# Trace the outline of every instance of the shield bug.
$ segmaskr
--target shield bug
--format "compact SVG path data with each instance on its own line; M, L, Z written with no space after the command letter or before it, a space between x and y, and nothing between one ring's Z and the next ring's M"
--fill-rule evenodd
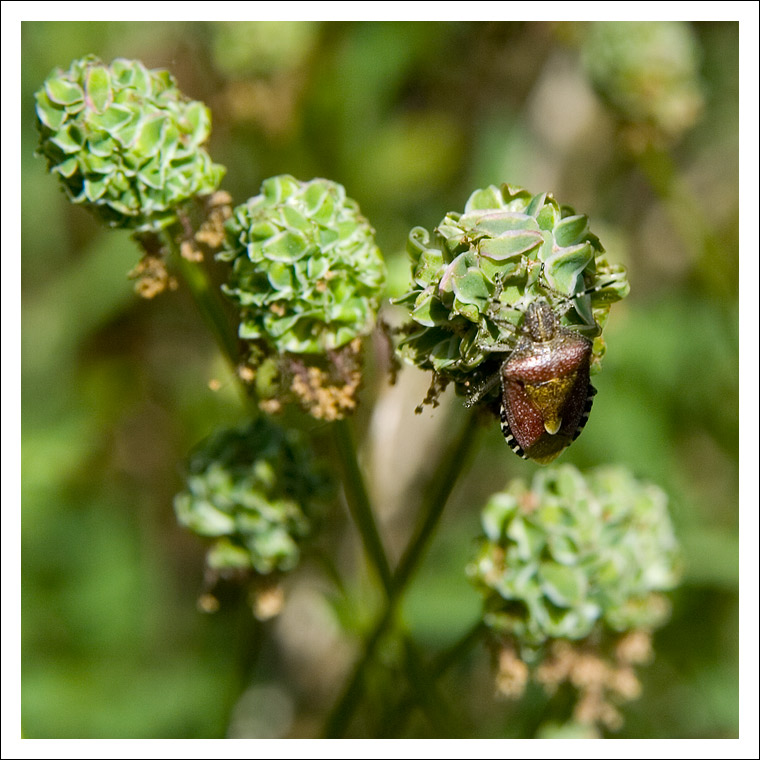
M596 391L590 383L591 341L576 331L560 324L559 316L544 299L529 304L519 329L517 343L500 366L499 373L468 399L468 406L475 405L497 382L501 383L500 414L502 431L510 448L521 457L545 464L551 462L579 435L587 420Z

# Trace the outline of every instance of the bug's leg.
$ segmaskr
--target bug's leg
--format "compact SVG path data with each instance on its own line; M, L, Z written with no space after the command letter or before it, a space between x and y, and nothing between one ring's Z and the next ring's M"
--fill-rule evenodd
M503 342L489 343L478 342L478 347L482 350L492 353L511 353L515 348L515 344Z
M471 408L477 404L483 398L500 382L501 376L500 370L487 378L477 386L474 389L468 396L464 404L466 408Z
M545 272L545 263L542 262L539 276L539 280L543 280L543 287L555 294L569 301L572 301L583 296L603 291L609 287L626 281L627 277L625 268L621 265L612 265L606 273L608 277L606 281L591 287L586 287L573 295L568 295L552 285ZM617 295L613 300L620 300L621 296Z

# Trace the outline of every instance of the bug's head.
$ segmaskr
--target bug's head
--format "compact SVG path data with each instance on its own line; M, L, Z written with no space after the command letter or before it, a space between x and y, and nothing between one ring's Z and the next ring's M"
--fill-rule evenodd
M557 316L551 306L545 300L539 300L531 303L527 308L522 325L522 332L535 342L545 342L551 340L554 336L559 323Z

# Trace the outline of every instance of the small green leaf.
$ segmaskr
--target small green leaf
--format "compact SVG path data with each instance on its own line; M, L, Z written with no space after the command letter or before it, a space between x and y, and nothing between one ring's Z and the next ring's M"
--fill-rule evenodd
M85 179L84 184L84 193L86 198L91 202L99 200L106 192L108 188L108 184L107 180L102 178L97 180Z
M84 101L84 93L82 89L78 84L57 77L49 79L45 82L45 90L51 102L62 105L70 105Z
M189 104L184 113L184 119L189 127L189 133L194 144L201 144L206 140L209 134L211 125L211 119L209 111L201 102L196 101Z
M418 301L411 313L414 320L419 324L430 327L440 324L444 324L448 321L449 315L448 311L439 300L431 293L425 293L417 299Z
M571 566L562 565L556 562L547 561L541 563L539 571L541 580L541 586L543 591L553 604L565 608L573 607L579 604L584 600L587 589L587 578L581 569Z
M532 198L525 210L526 214L531 216L537 218L546 201L547 193L540 193Z
M90 68L87 74L85 86L88 103L97 113L102 113L112 101L112 96L110 76L109 72L107 68L98 66Z
M50 100L45 90L42 89L35 93L36 105L36 112L40 122L53 131L57 131L62 125L68 113L63 109L56 107Z
M222 539L215 542L206 557L206 562L209 568L213 570L247 569L252 567L250 554L246 549L235 544L226 539Z
M540 232L534 231L510 230L495 238L485 238L478 243L478 250L480 254L496 261L500 261L525 255L542 245L544 240Z
M235 528L234 517L221 511L209 502L201 500L192 500L189 494L180 494L175 500L175 510L180 523L194 532L204 536L220 536L232 533Z
M288 230L280 233L269 239L261 245L261 250L264 257L272 261L277 261L291 263L295 262L307 255L311 249L307 241L303 235L293 230Z
M58 165L52 170L64 177L69 178L73 176L78 169L78 161L76 157L70 157Z
M557 223L560 219L560 211L556 203L551 199L547 199L546 203L539 209L536 219L540 229L544 231L552 231Z
M273 288L279 291L291 290L293 283L291 267L283 262L274 262L269 268L267 272L268 279Z
M116 144L114 140L107 135L100 133L89 138L87 143L88 147L88 152L94 156L100 158L104 158L110 156L113 152ZM108 162L110 166L114 166L113 162Z
M491 291L483 274L479 269L474 268L470 268L462 276L454 276L452 279L454 292L460 302L467 304L472 304L476 306L480 309L485 309L491 296Z
M501 492L494 495L489 501L482 513L482 523L485 534L491 541L498 542L504 538L504 533L505 527L517 512L518 506L517 500L510 494Z
M265 240L277 234L281 229L275 225L271 221L267 220L265 221L258 221L250 226L250 237L254 240Z
M69 125L66 129L57 133L50 141L61 149L65 153L74 153L78 152L82 149L84 141L81 131L74 125Z
M138 180L150 187L158 189L163 188L166 182L166 172L159 160L153 159L141 167L137 174Z
M588 231L588 217L584 215L574 215L563 219L554 227L554 235L557 246L566 247L577 244L583 240Z
M310 257L306 263L306 280L315 283L323 278L327 273L330 266L330 261L325 257Z
M487 235L491 237L497 237L509 231L517 230L538 232L538 226L535 220L530 216L519 212L503 211L493 211L491 212L481 212L463 215L460 221L461 227L475 235Z
M469 198L465 207L465 213L481 209L498 209L504 207L504 202L501 194L497 187L493 186L488 187L474 192Z
M524 561L537 557L545 542L545 538L542 532L528 523L524 518L519 515L513 519L508 528L507 535L510 539L516 543L519 553L520 558Z
M284 206L282 209L282 213L283 221L285 225L296 230L301 233L307 233L311 227L306 217L297 210L291 206Z
M556 290L567 295L574 295L583 289L582 274L588 264L594 260L594 250L588 242L573 247L560 249L555 248L550 255L544 261L544 273L549 284Z
M455 298L452 308L452 316L459 315L471 322L478 323L480 319L480 310L477 305L464 302L457 298Z
M142 157L147 158L158 153L161 147L162 133L167 117L162 114L157 114L146 119L141 123L134 146L135 155Z

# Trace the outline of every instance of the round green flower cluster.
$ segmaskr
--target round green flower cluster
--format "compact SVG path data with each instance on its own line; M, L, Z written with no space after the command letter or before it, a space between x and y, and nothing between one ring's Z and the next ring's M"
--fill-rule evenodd
M583 44L583 61L595 88L625 122L654 130L653 134L673 140L693 126L704 108L703 88L699 75L699 43L689 23L681 21L605 21L592 23Z
M210 112L201 102L188 100L179 90L174 79L167 71L147 70L140 61L117 59L108 67L92 55L72 63L68 71L55 69L35 95L40 139L39 152L46 157L50 171L58 175L70 199L89 208L112 227L124 227L143 232L161 229L175 222L177 207L194 196L210 194L216 190L225 172L224 167L213 163L202 145L210 134Z
M608 315L610 304L626 296L629 288L623 267L610 265L598 238L589 231L588 218L560 204L549 194L534 195L523 189L505 184L500 187L491 186L475 191L466 202L464 213L449 212L432 234L419 226L410 232L407 248L412 261L413 290L395 301L408 309L412 322L400 347L403 358L423 369L432 369L437 375L457 383L460 390L470 383L474 370L493 371L492 355L513 348L528 305L544 299L562 318L560 322L595 340L594 347L595 364L602 357L604 345L598 337Z
M361 216L357 203L348 197L341 185L325 179L301 182L287 174L264 180L260 194L234 209L232 218L227 223L227 240L219 258L233 263L228 282L222 289L240 306L240 338L253 341L263 341L277 353L320 354L340 348L373 328L385 277L385 266L369 223Z
M298 564L301 542L310 533L313 515L325 493L326 482L323 475L317 470L301 437L294 431L285 430L262 417L240 428L222 430L202 443L189 458L185 489L175 497L174 504L178 522L199 535L215 539L207 558L208 567L213 570L252 570L259 574L291 570Z
M522 646L539 646L551 639L584 639L600 628L616 634L634 630L652 630L665 622L669 607L662 593L676 586L680 572L680 554L667 509L667 496L657 487L639 482L622 467L599 468L584 477L576 468L566 465L537 473L529 489L522 481L514 481L506 491L493 495L481 515L485 536L476 559L468 568L469 576L483 592L485 600L484 622L496 633L510 636Z

